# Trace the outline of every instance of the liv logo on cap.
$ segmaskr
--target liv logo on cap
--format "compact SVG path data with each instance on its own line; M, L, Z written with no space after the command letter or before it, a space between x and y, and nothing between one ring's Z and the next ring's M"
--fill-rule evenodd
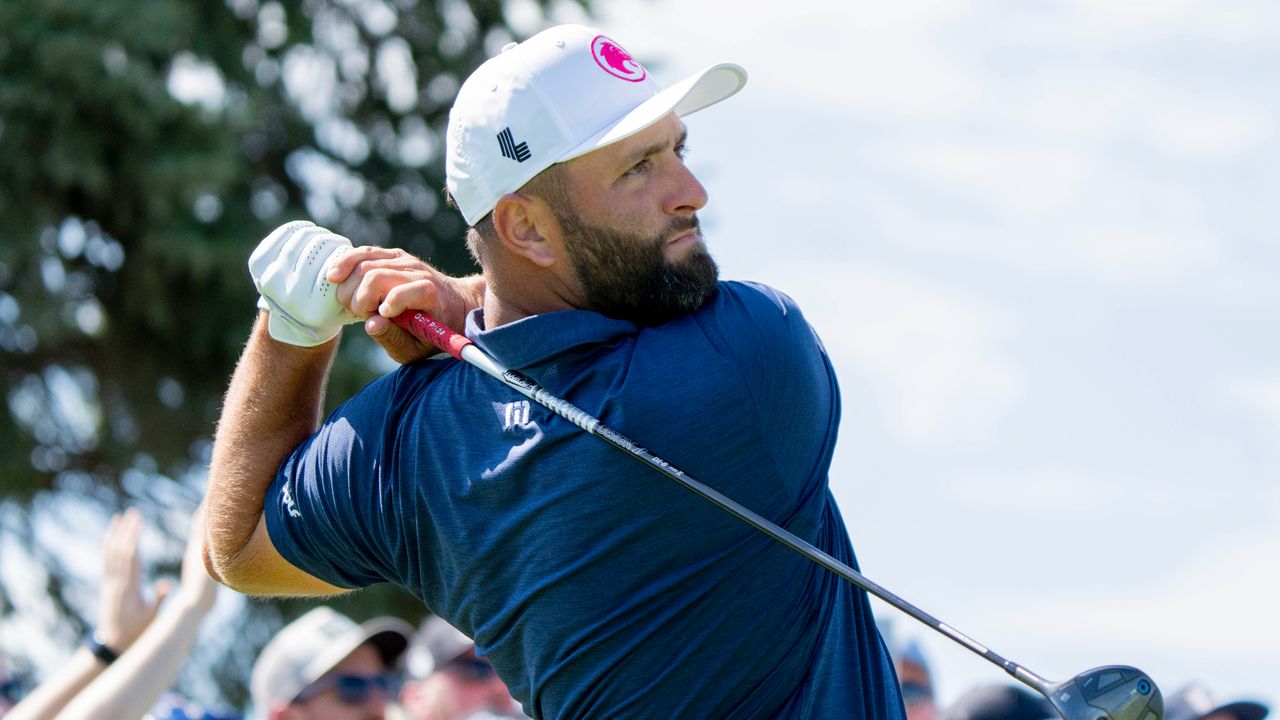
M527 160L531 157L531 153L526 142L515 143L511 129L508 127L497 135L501 153L503 156L521 163Z
M615 77L631 82L641 82L648 76L644 67L614 41L603 35L597 35L591 43L591 51L594 58L601 68Z

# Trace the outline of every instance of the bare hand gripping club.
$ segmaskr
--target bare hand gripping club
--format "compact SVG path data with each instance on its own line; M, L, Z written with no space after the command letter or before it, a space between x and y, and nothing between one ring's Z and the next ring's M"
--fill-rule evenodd
M1091 669L1063 682L1052 682L1001 656L911 604L826 553L701 482L607 426L598 419L564 399L555 396L519 372L504 367L466 338L421 311L407 311L393 320L416 337L477 368L660 473L762 533L944 635L1001 668L1045 697L1064 720L1163 720L1163 694L1144 672L1129 666L1107 666Z

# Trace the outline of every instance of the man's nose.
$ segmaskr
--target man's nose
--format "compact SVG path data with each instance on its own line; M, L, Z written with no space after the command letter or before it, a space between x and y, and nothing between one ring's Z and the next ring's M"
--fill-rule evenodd
M681 160L677 167L677 174L674 180L675 185L669 199L667 211L671 214L689 216L702 209L708 203L708 194L705 188L688 167Z

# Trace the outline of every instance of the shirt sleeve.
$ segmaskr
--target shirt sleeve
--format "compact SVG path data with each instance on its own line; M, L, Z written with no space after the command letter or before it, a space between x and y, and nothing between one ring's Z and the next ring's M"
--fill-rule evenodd
M386 512L393 499L392 479L385 474L380 459L388 442L388 430L395 427L387 417L396 385L397 373L375 380L331 414L316 433L300 444L281 466L265 496L264 511L269 535L277 551L293 565L330 584L352 589L394 579L393 563L389 560L392 513Z

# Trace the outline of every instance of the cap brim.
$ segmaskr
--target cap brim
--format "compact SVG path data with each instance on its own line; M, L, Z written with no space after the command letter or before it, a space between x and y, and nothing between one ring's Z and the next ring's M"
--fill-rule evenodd
M738 92L747 82L747 72L740 66L730 63L721 63L707 68L658 93L566 153L558 162L566 161L612 144L644 130L672 112L684 116L724 100Z
M299 692L320 678L364 643L368 642L374 645L385 663L392 667L407 647L414 628L405 621L391 617L381 617L366 622L359 626L358 630L350 633L331 643L306 666L303 679L305 683Z

